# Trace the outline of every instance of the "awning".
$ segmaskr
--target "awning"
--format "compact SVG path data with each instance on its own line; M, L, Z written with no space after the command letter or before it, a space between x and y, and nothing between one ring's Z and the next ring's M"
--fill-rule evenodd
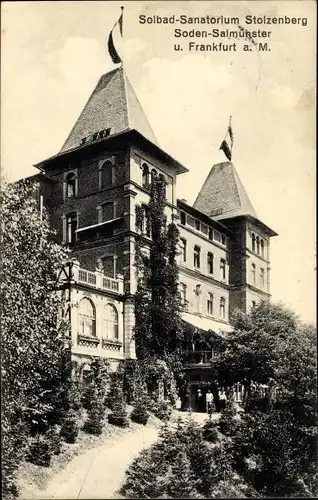
M202 317L201 316L189 313L182 313L182 319L193 326L202 330L207 331L211 330L221 336L226 337L226 333L232 331L233 327L229 324L218 322L214 320Z

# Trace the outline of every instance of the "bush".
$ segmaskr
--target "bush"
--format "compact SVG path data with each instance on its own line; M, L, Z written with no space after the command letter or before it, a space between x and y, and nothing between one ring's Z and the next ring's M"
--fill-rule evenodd
M119 427L127 427L129 426L129 422L127 413L124 401L122 399L113 404L113 408L112 412L108 417L108 422Z
M68 413L66 418L63 423L60 431L60 435L66 443L68 443L72 444L76 442L76 439L78 435L79 429L78 421L77 420L77 416L75 412L70 410Z
M172 413L172 408L170 404L164 401L152 401L151 400L149 409L156 417L163 421L169 421Z
M91 402L90 407L88 411L88 416L83 427L84 431L90 434L99 435L101 434L105 422L104 420L105 414L105 410L104 401L97 396L99 395L95 393L93 397L94 398Z
M32 438L29 447L29 451L27 456L27 460L32 463L39 466L48 467L50 466L51 459L53 452L52 445L49 439L47 434L39 434Z
M219 428L220 432L226 436L230 437L235 435L234 434L236 433L238 426L238 422L236 418L235 419L236 414L236 410L233 403L231 401L227 401L226 404L225 409L222 411L220 420L219 421Z
M111 410L113 410L116 404L119 399L123 399L123 394L122 383L117 373L113 374L112 375L109 392L106 398L106 406Z
M27 437L26 426L19 423L13 426L11 424L6 418L2 418L2 428L1 443L3 452L2 455L1 471L2 481L2 497L6 500L11 500L17 497L19 493L16 478L17 480L17 473L19 465L24 455L26 449Z
M140 398L136 402L135 406L131 414L131 420L136 423L140 423L141 424L146 425L149 417L149 412L148 414L146 402L144 399Z
M57 428L58 427L54 426L49 429L46 435L47 435L47 439L49 440L52 451L54 455L59 455L61 451L62 443L60 433Z
M215 443L218 439L218 434L215 422L214 422L211 420L207 420L204 425L203 428L203 438L207 441L213 443Z

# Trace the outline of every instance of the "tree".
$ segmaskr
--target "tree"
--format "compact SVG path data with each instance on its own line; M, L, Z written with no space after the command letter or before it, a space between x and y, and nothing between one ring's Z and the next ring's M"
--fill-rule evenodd
M237 310L232 319L233 329L228 335L225 348L215 365L218 371L218 378L221 385L230 386L237 382L243 383L246 397L250 394L252 382L256 384L268 384L275 380L281 361L281 354L288 338L295 335L297 327L297 319L294 313L281 305L272 304L267 301L262 301L247 314Z
M68 399L67 395L70 355L70 346L65 341L68 330L67 323L62 313L65 309L65 302L61 293L55 289L56 274L66 262L68 255L64 249L54 242L46 211L39 212L34 195L36 191L30 183L22 182L12 185L2 184L2 230L1 235L2 259L1 292L2 314L2 403L3 461L3 497L10 498L18 493L13 483L17 467L25 452L26 439L30 431L34 433L45 433L49 427L62 422L67 410Z
M234 323L234 331L229 340L229 344L221 357L218 368L225 385L235 382L244 381L248 396L245 405L245 411L241 416L241 422L231 430L233 445L234 467L242 476L259 494L267 496L315 496L317 492L316 455L317 430L316 393L316 361L315 328L301 324L293 312L282 306L263 302L246 315L237 314ZM257 388L257 384L264 384L268 386L267 394L261 398ZM225 374L231 365L231 374ZM252 383L256 386L256 390L251 390Z
M141 238L136 241L136 268L138 281L135 299L135 334L137 359L141 362L142 369L147 368L149 373L156 371L157 360L165 362L168 367L167 373L172 374L176 373L178 379L182 379L180 364L182 342L181 313L181 300L178 285L178 270L176 259L179 234L176 226L173 222L168 225L164 211L166 202L165 195L165 179L154 177L151 185L150 200L148 207L148 222L152 239L150 246L150 258L146 265L143 255ZM142 226L143 212L136 207L136 227ZM169 379L165 385L171 384Z

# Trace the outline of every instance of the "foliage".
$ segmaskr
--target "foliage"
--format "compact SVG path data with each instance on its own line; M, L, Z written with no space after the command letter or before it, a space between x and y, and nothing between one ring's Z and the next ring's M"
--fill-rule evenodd
M74 411L76 410L70 409L61 427L60 435L65 442L68 443L72 444L76 442L76 439L78 435L79 429L78 419L77 412Z
M223 368L232 360L234 368L231 372L245 377L249 396L245 404L245 411L237 428L231 433L235 468L244 480L262 496L317 496L316 451L317 436L316 383L316 348L315 341L316 333L314 328L300 323L292 312L280 306L268 304L259 304L248 316L238 315L235 325L237 336L237 347L233 338L222 360ZM261 397L256 386L253 391L251 385L254 381L267 384L269 388L266 395Z
M129 427L129 422L125 403L123 395L122 385L122 381L117 378L119 377L113 377L111 388L111 397L108 401L108 404L112 412L108 417L108 422L114 425L121 427Z
M168 402L164 401L156 401L152 400L150 404L150 410L156 417L165 422L169 420L171 416L172 412L172 408L170 404Z
M40 466L49 467L51 462L51 460L53 453L52 444L47 434L38 434L32 438L31 437L31 442L29 446L29 451L26 459L36 465Z
M118 400L119 399L123 398L123 384L121 376L117 373L116 372L111 374L110 385L109 391L106 397L106 404L109 409L112 410L114 409L115 405Z
M138 384L140 384L141 377L139 368L137 360L133 359L127 359L124 361L123 378L123 391L124 397L128 405L129 404L133 404L136 394L136 388Z
M103 391L99 391L95 382L91 393L91 397L89 407L87 411L87 418L82 429L86 432L90 434L101 435L104 424L105 414L105 403L103 395Z
M178 267L176 262L177 248L179 236L178 229L174 223L167 224L166 216L164 212L166 200L165 195L165 181L159 177L152 178L150 190L150 201L148 207L148 218L151 230L152 241L150 245L150 258L146 268L143 256L143 242L141 238L136 241L135 252L135 260L137 279L137 290L135 296L135 334L137 359L142 362L141 365L147 385L150 385L150 392L154 392L159 380L155 377L160 376L166 387L172 387L171 379L183 380L183 373L181 361L182 334L181 321L181 299L178 284ZM154 373L160 362L164 362L168 369L163 373ZM137 211L136 216L137 229L142 226L142 211Z
M144 398L140 397L140 398L136 400L135 405L130 417L133 422L139 423L145 425L146 425L149 417L149 414L147 410L147 404Z
M132 463L127 472L127 479L123 489L123 494L129 498L202 498L210 497L219 488L225 477L231 485L231 456L228 451L217 448L212 448L203 438L201 429L190 419L185 423L179 419L175 429L170 429L166 426L162 429L159 440L150 449L146 450Z
M220 432L226 436L230 437L234 435L237 429L238 423L236 416L236 410L234 406L233 402L228 400L225 405L225 408L222 410L221 415L219 422L219 428Z
M218 436L217 427L215 422L209 419L207 420L206 420L203 426L203 438L207 441L213 443L214 443L218 440Z
M55 426L56 427L51 427L47 432L46 434L47 438L50 443L50 446L54 455L59 455L61 451L62 443L60 433L57 427Z
M65 341L68 328L66 319L61 312L66 309L63 294L55 289L56 276L68 258L66 251L54 242L47 215L45 210L40 214L37 207L34 188L28 182L21 182L13 185L2 184L2 227L1 236L2 258L1 293L2 315L2 421L3 442L7 444L3 449L3 494L7 499L17 493L14 483L14 473L24 453L29 430L34 434L47 431L49 427L62 422L68 407L68 392L70 347Z

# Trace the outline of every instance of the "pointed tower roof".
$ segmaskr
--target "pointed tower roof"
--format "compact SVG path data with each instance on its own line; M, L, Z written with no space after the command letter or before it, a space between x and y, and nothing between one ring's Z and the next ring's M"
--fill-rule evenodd
M61 150L61 153L80 146L82 139L102 130L110 129L110 135L116 134L130 130L136 130L154 144L158 146L157 141L150 125L138 99L131 85L123 68L120 67L107 73L102 76L65 142Z
M212 216L217 215L218 219L234 217L241 215L249 215L257 219L256 212L252 205L243 185L233 164L229 162L222 162L224 163L215 164L212 168L194 203L194 207L207 215Z

